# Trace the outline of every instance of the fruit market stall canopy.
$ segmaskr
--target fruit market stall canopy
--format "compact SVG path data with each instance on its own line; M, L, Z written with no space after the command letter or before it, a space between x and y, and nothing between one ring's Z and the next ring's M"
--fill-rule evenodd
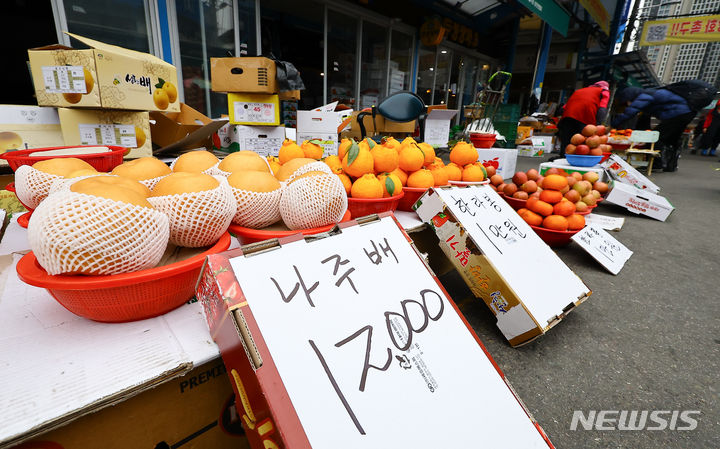
M646 55L639 51L631 51L610 56L604 54L591 55L589 54L584 63L583 77L586 84L594 80L603 79L607 79L605 74L609 73L614 79L628 85L632 85L645 88L653 88L659 86L661 83L652 67L651 67Z

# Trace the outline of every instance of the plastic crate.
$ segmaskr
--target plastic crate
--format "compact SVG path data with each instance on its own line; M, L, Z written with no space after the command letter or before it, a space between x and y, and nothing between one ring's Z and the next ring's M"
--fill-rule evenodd
M500 121L495 121L494 126L495 130L505 137L507 141L502 145L506 148L514 148L517 134L517 121L510 122Z
M497 110L493 119L494 122L513 122L517 123L520 117L520 105L516 104L499 104Z

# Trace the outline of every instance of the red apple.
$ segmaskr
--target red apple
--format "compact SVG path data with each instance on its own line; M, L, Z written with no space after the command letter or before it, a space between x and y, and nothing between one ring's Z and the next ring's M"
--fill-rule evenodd
M596 134L601 136L606 134L607 132L607 130L605 126L603 125L598 125L596 128Z
M566 147L565 152L567 154L575 154L576 150L576 145L570 144L569 143Z
M583 129L581 133L583 136L588 137L592 136L596 133L597 129L596 125L588 124Z
M538 181L537 180L539 176L540 176L538 171L535 169L530 169L526 172L527 174L528 180Z
M594 135L587 138L586 141L587 146L592 149L597 147L601 144L601 140L599 136Z
M520 186L525 183L528 179L527 174L524 172L517 172L513 175L512 179L513 183L517 186Z
M591 149L589 154L595 156L602 156L603 151L602 150L600 147L596 147Z
M517 191L511 196L514 198L518 199L527 200L528 198L528 193L524 191Z
M575 203L580 200L581 196L578 191L574 190L569 190L564 196L565 198L574 203Z
M590 151L590 148L586 145L582 144L584 145L579 145L577 146L575 154L580 155L588 155Z
M520 189L525 192L529 194L534 192L537 191L538 187L536 182L532 180L528 180L520 186Z
M512 183L509 183L504 186L503 190L504 194L508 196L512 196L514 193L518 191L518 188L516 184Z
M584 143L585 141L585 137L581 134L574 134L571 138L570 142L574 145L579 145Z

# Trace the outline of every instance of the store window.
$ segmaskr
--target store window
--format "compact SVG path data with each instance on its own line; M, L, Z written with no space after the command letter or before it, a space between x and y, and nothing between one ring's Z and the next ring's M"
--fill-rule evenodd
M233 0L178 0L176 4L179 45L185 103L211 117L216 118L228 113L226 94L217 93L210 91L210 57L220 57L235 56L236 52ZM249 33L250 29L254 30L254 21L250 21L247 17L254 17L254 2L239 0L238 5L242 12L239 16L242 25L241 42L254 44L254 33Z
M360 86L360 108L365 108L377 105L380 100L386 96L388 64L387 57L387 48L388 28L367 21L363 21L362 28L362 66Z
M328 9L328 26L327 39L328 47L327 54L328 59L327 64L328 102L336 101L353 109L357 107L355 98L357 77L356 63L357 47L357 37L358 19Z
M142 52L151 52L150 36L148 29L147 14L144 0L65 0L63 4L67 21L67 27L69 32L110 44ZM73 42L74 46L78 42Z
M433 104L447 104L450 78L452 66L452 50L440 48L437 59L437 64L435 69L436 73L434 87Z
M436 50L435 46L431 48L421 45L419 51L418 72L416 86L416 92L423 100L428 105L432 104L432 94L434 85L435 75Z
M298 107L302 110L311 109L322 105L324 97L324 54L323 50L324 20L324 5L314 2L302 2L302 7L294 0L262 0L261 5L261 15L262 49L263 55L272 55L280 60L291 62L297 68L305 85Z
M396 92L410 89L411 83L412 68L413 40L412 36L393 29L391 39L390 72L389 88L388 95Z

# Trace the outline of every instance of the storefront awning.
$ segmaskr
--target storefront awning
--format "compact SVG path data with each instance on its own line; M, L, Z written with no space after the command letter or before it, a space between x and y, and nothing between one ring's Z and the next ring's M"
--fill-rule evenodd
M587 57L583 65L583 71L585 80L601 79L603 73L609 73L605 70L610 63L609 72L612 77L629 85L633 85L646 88L658 87L661 83L649 61L644 53L639 51L633 51L610 56L604 55Z

